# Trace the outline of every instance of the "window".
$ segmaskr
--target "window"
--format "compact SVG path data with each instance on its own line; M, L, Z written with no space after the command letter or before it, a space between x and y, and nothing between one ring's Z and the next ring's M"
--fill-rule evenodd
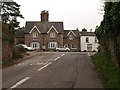
M32 42L31 44L31 48L32 47L35 49L39 49L40 45L39 42Z
M73 40L73 35L70 35L69 38L69 40Z
M75 44L71 44L71 48L73 49L77 49L77 45Z
M55 33L53 32L50 33L50 38L55 38Z
M34 32L33 34L33 38L38 38L38 33Z
M57 42L49 42L48 44L48 48L53 49L55 49L57 46Z
M86 43L88 43L89 42L89 38L87 36L86 38Z
M95 43L97 43L97 38L95 36Z

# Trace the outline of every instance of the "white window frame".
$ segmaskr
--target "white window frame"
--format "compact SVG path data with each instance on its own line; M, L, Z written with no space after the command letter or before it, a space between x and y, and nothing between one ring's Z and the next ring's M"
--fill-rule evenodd
M97 37L94 38L95 43L99 42L97 41Z
M51 49L55 49L57 46L57 42L49 42L48 44L48 48Z
M71 49L76 49L77 49L77 45L76 44L71 44ZM76 45L76 47L74 48L73 45Z
M32 36L33 34L33 38L38 38L38 33L37 32L33 32Z
M38 42L32 42L31 45L32 48L35 49L39 49L40 47L40 43Z
M86 39L86 41L84 42L89 43L89 37L86 37L85 41ZM88 42L87 40L88 38Z
M55 32L51 32L50 34L50 38L55 38L56 36Z
M69 40L73 40L73 35L69 35Z

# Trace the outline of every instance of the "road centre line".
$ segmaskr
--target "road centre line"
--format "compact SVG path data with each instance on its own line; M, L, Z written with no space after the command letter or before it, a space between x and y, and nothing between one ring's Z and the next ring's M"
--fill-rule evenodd
M66 55L64 54L60 55L62 56Z
M50 63L49 63L37 70L38 71L40 71L52 63L51 61Z
M60 57L58 57L54 59L54 61L58 60ZM66 54L62 54L61 57L65 55Z
M54 59L54 61L58 60L60 57L58 57Z
M21 80L11 87L9 88L11 89L15 88L20 85L22 84L29 79L31 78L29 77L25 77L25 78Z

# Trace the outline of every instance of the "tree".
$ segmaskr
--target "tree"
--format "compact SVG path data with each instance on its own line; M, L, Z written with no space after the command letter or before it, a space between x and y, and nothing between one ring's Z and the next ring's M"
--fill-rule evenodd
M2 1L1 3L2 7L1 11L2 15L2 22L7 24L11 25L11 27L15 28L19 27L19 22L17 21L17 17L24 18L20 12L19 8L20 10L20 5L19 5L15 2L6 2Z
M23 18L24 18L20 12L20 5L19 5L15 2L11 1L13 2L5 2L5 0L2 0L2 2L0 2L0 6L3 8L1 8L2 24L2 41L3 41L2 45L3 49L2 47L3 50L2 51L3 55L2 53L3 57L3 62L10 62L13 58L14 44L14 40L15 36L14 38L15 29L19 27L19 22L17 20L18 17Z
M96 35L100 41L101 46L104 52L110 57L114 64L115 63L117 67L118 63L120 68L120 38L119 40L120 36L120 1L118 2L105 2L104 5L105 3L104 11L105 11L103 20L98 28L97 26L95 31Z

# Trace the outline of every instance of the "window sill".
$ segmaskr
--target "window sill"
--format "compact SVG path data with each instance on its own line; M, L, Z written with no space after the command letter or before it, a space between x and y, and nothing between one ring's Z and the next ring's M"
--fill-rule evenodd
M76 48L70 48L73 49L78 49Z
M55 39L55 37L50 37L50 39Z

